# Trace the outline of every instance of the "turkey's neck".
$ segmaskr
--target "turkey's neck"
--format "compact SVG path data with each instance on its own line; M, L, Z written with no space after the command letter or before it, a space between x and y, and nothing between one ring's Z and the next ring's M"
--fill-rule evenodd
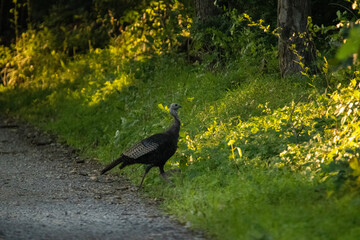
M173 134L178 138L179 134L180 126L180 121L176 112L171 112L171 114L174 118L174 122L173 124L168 131Z

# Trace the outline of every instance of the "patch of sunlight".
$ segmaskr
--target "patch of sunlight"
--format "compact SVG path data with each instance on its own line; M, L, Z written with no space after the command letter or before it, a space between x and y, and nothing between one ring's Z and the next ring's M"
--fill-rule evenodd
M92 95L90 100L88 104L89 106L93 106L97 104L101 101L105 101L109 96L116 92L119 92L125 88L133 83L133 79L131 76L127 75L123 74L125 75L122 75L118 78L113 81L106 81L104 85L104 86L99 89Z
M0 92L5 92L6 91L6 87L4 85L0 84Z

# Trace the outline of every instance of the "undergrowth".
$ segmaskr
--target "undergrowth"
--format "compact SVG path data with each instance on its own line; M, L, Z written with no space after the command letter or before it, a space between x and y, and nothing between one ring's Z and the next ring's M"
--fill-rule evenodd
M97 50L67 63L49 79L36 83L31 87L1 88L1 111L13 115L19 116L48 131L58 134L61 140L82 150L84 155L96 158L105 163L109 163L134 143L149 135L165 130L171 123L171 118L164 107L172 102L179 102L183 107L179 112L182 123L178 152L166 165L166 170L180 167L181 173L172 177L173 185L166 185L155 170L151 171L145 182L145 193L152 197L161 198L165 209L193 227L204 229L212 235L222 239L353 239L360 234L360 219L356 211L360 199L353 188L357 186L357 181L349 181L358 177L357 153L358 149L358 128L356 122L358 115L358 89L356 78L347 86L326 96L316 93L303 78L280 79L276 73L262 74L251 74L257 71L249 62L240 59L233 63L233 67L217 72L209 72L168 55L129 64L118 60L112 50ZM144 166L131 166L121 172L138 184ZM332 153L334 148L326 144L336 144L337 154Z

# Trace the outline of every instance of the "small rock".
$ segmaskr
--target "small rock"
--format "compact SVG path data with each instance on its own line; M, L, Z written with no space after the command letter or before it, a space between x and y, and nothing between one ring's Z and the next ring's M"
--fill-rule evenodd
M97 181L98 179L98 177L96 176L90 176L90 179L94 181Z
M79 163L85 163L85 160L83 159L77 159L76 162L77 163L81 164Z
M127 190L130 188L127 186L123 187L116 187L116 190L123 191Z
M58 179L65 179L67 177L63 175L59 175L55 178Z

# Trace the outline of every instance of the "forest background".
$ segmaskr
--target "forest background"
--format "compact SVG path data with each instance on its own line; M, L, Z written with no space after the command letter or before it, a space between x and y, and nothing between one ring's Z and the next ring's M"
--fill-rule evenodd
M177 169L182 171L171 177L173 184L165 183L153 169L144 182L144 194L161 200L161 206L189 226L205 230L210 236L220 239L360 239L360 185L359 66L358 55L360 43L359 1L291 0L254 1L234 0L229 1L173 0L169 1L123 0L63 1L0 0L0 112L25 120L44 130L59 136L59 140L76 147L84 156L108 163L119 156L123 150L145 137L168 128L171 121L168 111L169 104L176 101L184 107L178 111L182 124L178 152L167 163L166 170ZM137 184L144 170L143 166L132 166L120 172Z

